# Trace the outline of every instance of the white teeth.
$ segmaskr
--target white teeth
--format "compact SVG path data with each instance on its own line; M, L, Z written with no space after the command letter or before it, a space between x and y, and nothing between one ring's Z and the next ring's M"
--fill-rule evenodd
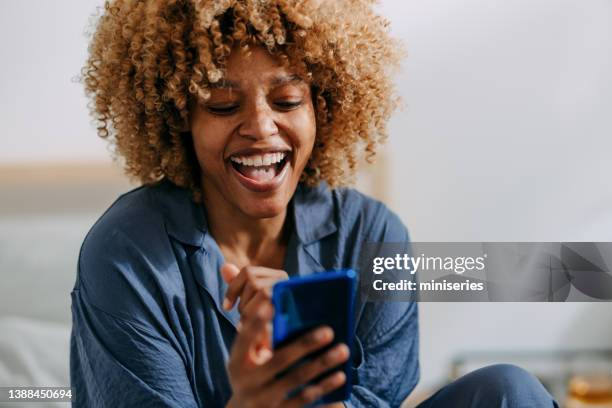
M262 155L240 156L233 156L229 159L232 161L246 166L267 166L281 162L286 156L287 152L277 152L273 153L267 153Z

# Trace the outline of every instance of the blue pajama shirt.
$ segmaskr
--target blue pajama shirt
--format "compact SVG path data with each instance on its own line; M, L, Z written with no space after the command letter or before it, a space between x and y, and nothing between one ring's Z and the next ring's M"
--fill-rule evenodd
M227 286L218 273L224 256L208 231L204 207L191 200L190 193L166 180L138 188L121 196L92 227L84 241L79 255L77 280L72 294L71 381L74 388L74 407L224 407L232 395L226 368L239 317L237 310L225 311L221 306ZM364 242L408 242L408 233L399 218L382 204L351 189L329 189L323 184L313 188L300 184L289 205L288 214L293 225L283 269L291 276L312 274L339 268L358 269L360 251ZM372 302L357 293L356 326L351 398L344 403L349 407L398 407L415 386L419 377L417 304L413 302Z

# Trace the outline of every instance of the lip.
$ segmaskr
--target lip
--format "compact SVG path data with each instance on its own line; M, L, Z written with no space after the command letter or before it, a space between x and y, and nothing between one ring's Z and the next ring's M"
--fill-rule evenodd
M270 180L263 182L257 181L244 176L237 170L234 167L229 161L227 164L240 183L247 189L254 192L261 193L273 191L281 186L287 177L288 172L291 165L291 157L288 157L280 173ZM280 151L278 150L270 150L273 151ZM261 150L257 151L261 153Z

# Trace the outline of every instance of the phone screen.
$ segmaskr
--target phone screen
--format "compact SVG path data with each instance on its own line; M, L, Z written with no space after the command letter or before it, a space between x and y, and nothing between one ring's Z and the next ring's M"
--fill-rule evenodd
M339 343L345 343L352 352L354 293L356 274L351 270L342 270L319 273L303 277L294 278L275 284L273 291L273 303L275 310L273 322L273 345L275 349L280 348L305 333L322 325L330 326L334 332L334 339L331 344L308 356L297 364L298 365L317 356ZM351 357L347 362L323 374L312 381L317 382L330 373L339 369L344 370L347 379L344 386L324 396L320 402L325 403L346 400L350 395L350 377ZM296 367L292 366L287 371Z

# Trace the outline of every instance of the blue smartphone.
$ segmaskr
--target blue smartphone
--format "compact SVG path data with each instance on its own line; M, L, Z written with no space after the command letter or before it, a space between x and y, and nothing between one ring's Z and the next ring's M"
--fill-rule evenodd
M321 325L326 325L332 328L334 332L334 339L331 344L311 354L296 364L296 366L321 354L338 343L345 343L351 351L351 357L344 363L326 372L314 379L311 383L315 383L334 371L343 370L346 376L346 381L343 386L331 392L312 405L342 401L349 398L351 386L351 376L350 369L352 364L354 323L354 304L356 273L351 269L318 273L303 277L297 277L277 283L273 288L272 301L275 311L273 322L273 345L274 349L280 348L305 333ZM300 390L293 391L292 395Z

